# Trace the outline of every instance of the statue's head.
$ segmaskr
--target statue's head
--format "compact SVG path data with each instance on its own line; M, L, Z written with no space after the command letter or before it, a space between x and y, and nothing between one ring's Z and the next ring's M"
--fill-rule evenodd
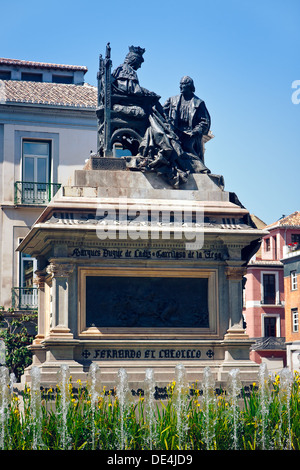
M194 93L195 92L195 88L193 80L188 76L184 76L180 81L180 90L183 94L186 90L187 91Z
M130 46L129 48L129 52L126 56L124 62L128 64L135 70L136 70L141 67L141 65L144 61L143 55L145 51L146 50L138 46Z

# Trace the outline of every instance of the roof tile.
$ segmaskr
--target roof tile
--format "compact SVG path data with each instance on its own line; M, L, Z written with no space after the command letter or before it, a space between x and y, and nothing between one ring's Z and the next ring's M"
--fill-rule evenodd
M92 108L96 108L97 104L97 88L87 84L81 85L61 84L41 82L35 82L11 80L0 80L0 100L1 104L20 103L41 104L48 105Z
M30 61L15 59L4 58L0 58L0 65L29 67L30 68L43 68L61 70L65 70L80 71L87 72L87 67L85 66L72 65L58 64L48 63L42 62Z
M282 217L282 218L275 222L271 224L266 227L267 229L282 226L300 226L300 213L299 211L295 211L295 212L287 216Z

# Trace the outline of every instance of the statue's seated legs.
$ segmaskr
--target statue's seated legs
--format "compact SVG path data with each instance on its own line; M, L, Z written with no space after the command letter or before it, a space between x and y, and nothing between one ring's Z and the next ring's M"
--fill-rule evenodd
M110 124L110 148L113 148L114 144L120 144L124 149L128 149L133 156L137 155L139 146L149 125L149 115L154 101L153 96L129 96L116 94L112 94L111 97ZM98 120L104 123L104 107L100 106L97 111ZM104 131L104 126L99 126L100 133Z

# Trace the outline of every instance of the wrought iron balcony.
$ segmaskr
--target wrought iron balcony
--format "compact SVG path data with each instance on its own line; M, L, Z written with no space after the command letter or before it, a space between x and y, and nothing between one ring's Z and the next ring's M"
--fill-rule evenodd
M253 350L285 350L286 348L285 341L285 337L260 337L258 338L253 338L251 339L255 339L255 343L252 347Z
M56 193L61 186L60 184L56 183L25 182L17 181L15 184L15 204L36 205L44 205L48 203Z
M25 288L14 287L12 290L12 305L14 309L19 310L33 310L38 308L38 288L34 288L24 287Z

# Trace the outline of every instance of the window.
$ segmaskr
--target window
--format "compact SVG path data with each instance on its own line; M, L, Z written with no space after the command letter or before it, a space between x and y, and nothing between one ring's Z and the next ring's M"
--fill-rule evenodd
M35 73L23 72L21 74L21 80L26 81L42 82L43 80L43 74L39 73Z
M270 251L270 238L266 238L268 239L265 239L265 251Z
M290 275L291 283L291 290L297 290L297 272L295 271L291 271Z
M54 75L53 73L52 78L52 82L55 83L69 84L73 84L73 76L71 75Z
M23 145L22 191L22 203L43 202L48 201L48 190L50 158L50 143L43 141L28 141L24 140Z
M37 268L37 260L23 253L20 253L19 280L19 287L13 287L13 296L12 300L14 308L21 309L34 309L38 307L38 289L34 285L35 272Z
M273 238L273 257L276 261L277 259L277 238L275 235Z
M276 317L268 316L267 315L264 319L264 336L267 337L276 337Z
M276 302L276 289L275 278L275 274L263 274L263 303L266 304L275 304Z
M57 181L59 154L59 133L37 132L21 130L15 130L15 156L14 161L16 166L19 170L19 180L15 181L14 186L14 200L16 205L44 205L48 203L57 192L61 185Z
M298 310L297 308L293 308L291 311L292 317L292 330L294 333L299 332L299 325Z
M23 176L22 180L26 182L35 182L44 183L48 182L49 164L50 142L32 141L27 141L23 140Z
M296 243L300 244L300 234L291 234L291 241L292 243Z
M9 71L0 71L0 79L3 80L10 80L11 78L11 72Z
M32 258L28 255L23 253L21 253L20 258L20 282L19 284L21 288L33 288L34 286L34 273L36 269L36 259Z

